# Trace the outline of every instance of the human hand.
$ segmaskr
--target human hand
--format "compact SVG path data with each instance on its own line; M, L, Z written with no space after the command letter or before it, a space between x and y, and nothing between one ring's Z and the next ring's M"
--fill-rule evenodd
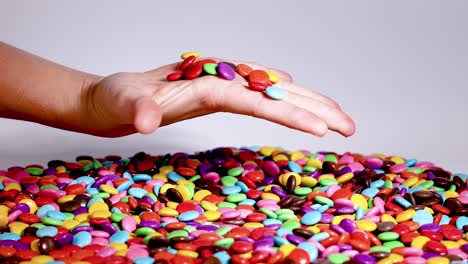
M273 100L267 97L262 93L250 90L244 78L238 75L231 82L215 76L205 76L191 80L183 80L172 82L165 80L168 74L176 71L179 62L143 73L117 73L104 78L96 78L86 89L83 103L86 115L86 129L82 132L107 137L115 137L128 135L138 132L144 134L152 133L159 127L192 118L217 112L228 112L252 116L268 120L295 129L310 133L317 136L324 136L328 129L335 131L345 136L351 136L355 130L354 122L332 99L295 84L289 74L277 70L273 70L282 80L274 85L288 92L286 98L282 100ZM255 69L265 70L265 67L252 63L244 63ZM224 61L215 57L216 62Z

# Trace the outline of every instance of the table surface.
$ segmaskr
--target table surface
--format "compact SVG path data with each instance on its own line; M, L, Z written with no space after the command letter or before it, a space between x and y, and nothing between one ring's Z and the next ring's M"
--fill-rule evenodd
M139 151L157 154L170 152L203 150L219 146L276 145L291 149L328 150L340 153L349 151L367 154L380 153L432 161L453 172L468 172L466 132L468 128L466 100L468 96L468 21L466 1L394 1L385 4L373 1L344 1L340 4L317 1L304 1L294 3L262 1L225 2L222 6L218 1L188 2L183 5L169 1L157 1L135 4L110 1L82 1L75 3L56 1L25 1L4 3L0 11L0 39L6 42L67 66L103 75L121 71L143 71L178 60L179 53L189 50L199 50L203 55L254 61L290 72L298 83L335 99L356 121L357 133L349 138L344 138L332 132L322 139L257 119L224 113L203 117L162 128L151 136L134 135L113 140L64 131L31 123L4 119L0 120L0 168L35 163L45 164L50 159L70 160L80 154L89 154L98 157L110 154L129 156Z

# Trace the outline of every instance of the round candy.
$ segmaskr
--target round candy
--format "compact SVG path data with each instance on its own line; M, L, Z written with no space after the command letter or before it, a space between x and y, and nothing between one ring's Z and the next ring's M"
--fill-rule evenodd
M285 91L281 89L276 87L271 86L267 88L266 88L265 92L267 96L273 99L277 100L281 100L285 98L286 97L286 93Z

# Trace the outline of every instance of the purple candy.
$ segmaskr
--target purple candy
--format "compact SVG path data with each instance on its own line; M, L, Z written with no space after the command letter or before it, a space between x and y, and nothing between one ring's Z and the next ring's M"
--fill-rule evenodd
M346 218L340 222L339 226L343 228L346 232L351 233L356 229L356 225L354 221L355 220L353 220Z
M428 180L433 180L435 177L435 175L431 172L430 171L426 173Z
M44 175L55 175L56 173L56 168L52 167L48 168L44 170Z
M465 244L460 247L460 248L463 252L468 253L468 244Z
M73 213L74 215L85 214L88 212L88 208L86 207L81 207L79 208L75 211Z
M108 175L104 175L106 176L102 176L98 178L92 186L92 187L96 188L108 181L110 178L110 176Z
M281 198L283 198L287 196L287 193L283 190L276 186L273 186L271 189L272 192L277 195Z
M196 228L196 229L200 229L198 228L201 227L202 225L201 223L194 221L188 221L190 222L185 222L186 225L189 225Z
M357 254L352 258L355 263L366 264L374 264L376 263L376 259L373 257L367 254L363 254L359 253L361 254Z
M305 241L306 240L302 237L297 236L292 234L288 234L287 236L286 234L286 239L290 242L297 245Z
M15 249L19 251L24 250L29 250L30 248L30 244L26 243L17 243L14 247Z
M351 214L355 213L355 209L351 207L343 207L336 209L335 213L338 214Z
M0 247L11 247L15 246L18 242L15 240L0 240Z
M156 221L152 220L142 220L139 225L142 227L149 227L155 229L161 228L160 227L160 223Z
M236 240L241 241L243 241L251 243L253 243L256 241L249 237L241 237Z
M18 204L12 208L12 212L16 211L17 210L21 211L23 213L29 213L30 211L30 209L28 205L24 203L20 203Z
M346 233L346 230L345 230L341 227L337 225L333 224L331 224L330 227L330 229L338 233L342 234Z
M68 183L62 182L64 183L60 183L57 187L61 190L62 190L68 186Z
M265 177L263 181L261 182L264 184L268 185L273 183L277 178L278 177Z
M202 230L211 232L215 231L219 229L217 226L213 225L203 225L199 227L198 230Z
M72 243L73 239L73 235L70 233L65 233L56 239L58 245L62 246L67 245Z
M441 256L440 255L440 254L433 252L426 251L428 252L424 252L422 256L423 258L428 259L435 257Z
M321 218L320 222L323 223L328 224L326 223L331 223L334 217L333 215L325 213L323 213L321 217Z
M301 208L302 212L306 213L310 212L315 211L314 209L309 206L302 206Z
M312 172L308 174L309 176L314 178L318 178L320 175L319 171L315 170L317 171Z
M217 67L218 74L222 77L227 80L233 80L235 77L235 72L232 67L225 63L221 62L220 62Z
M400 191L400 193L403 197L407 192L407 188L403 187Z
M352 172L351 168L350 168L347 166L344 167L338 171L338 176L344 175L344 174Z
M90 226L79 226L77 227L72 230L71 231L72 234L75 234L82 231L89 232L90 232L94 229Z
M108 222L104 222L99 225L102 230L112 235L113 234L119 230L115 227L115 226Z
M269 229L274 230L279 230L277 229L281 228L282 224L273 224L265 226L266 227Z
M352 248L352 246L348 244L340 244L338 245L337 245L341 253L342 252L347 250L351 250Z
M189 233L188 237L190 241L194 240L196 237L194 235L190 234Z
M153 205L154 203L153 199L152 199L148 196L144 195L146 196L144 196L139 200L142 202L149 203L147 204Z
M430 223L426 224L425 224L421 226L420 227L421 231L427 231L440 232L440 226L436 224Z
M262 239L254 242L254 247L255 249L263 247L267 247L270 248L274 246L274 240L272 239Z

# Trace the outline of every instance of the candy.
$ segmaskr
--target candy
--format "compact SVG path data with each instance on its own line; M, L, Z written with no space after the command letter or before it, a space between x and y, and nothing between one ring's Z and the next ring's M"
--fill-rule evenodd
M448 263L466 259L468 250L466 208L468 195L466 177L455 176L431 163L424 163L395 156L390 157L380 154L368 156L352 153L340 155L335 153L300 151L289 152L279 148L266 146L247 148L220 148L195 154L177 153L172 155L154 156L141 152L126 160L114 155L99 160L86 156L79 156L76 162L50 161L47 168L39 166L15 167L0 172L0 185L9 187L0 191L0 199L5 202L0 207L0 261L7 263L25 262L42 263L126 263L153 263L164 260L168 263L438 263ZM197 63L204 66L214 62L193 60L187 67L193 67ZM234 68L228 63L224 63L227 70Z
M265 92L267 96L273 99L277 100L281 100L285 98L286 96L286 92L283 90L277 87L269 86L271 87L266 88Z

